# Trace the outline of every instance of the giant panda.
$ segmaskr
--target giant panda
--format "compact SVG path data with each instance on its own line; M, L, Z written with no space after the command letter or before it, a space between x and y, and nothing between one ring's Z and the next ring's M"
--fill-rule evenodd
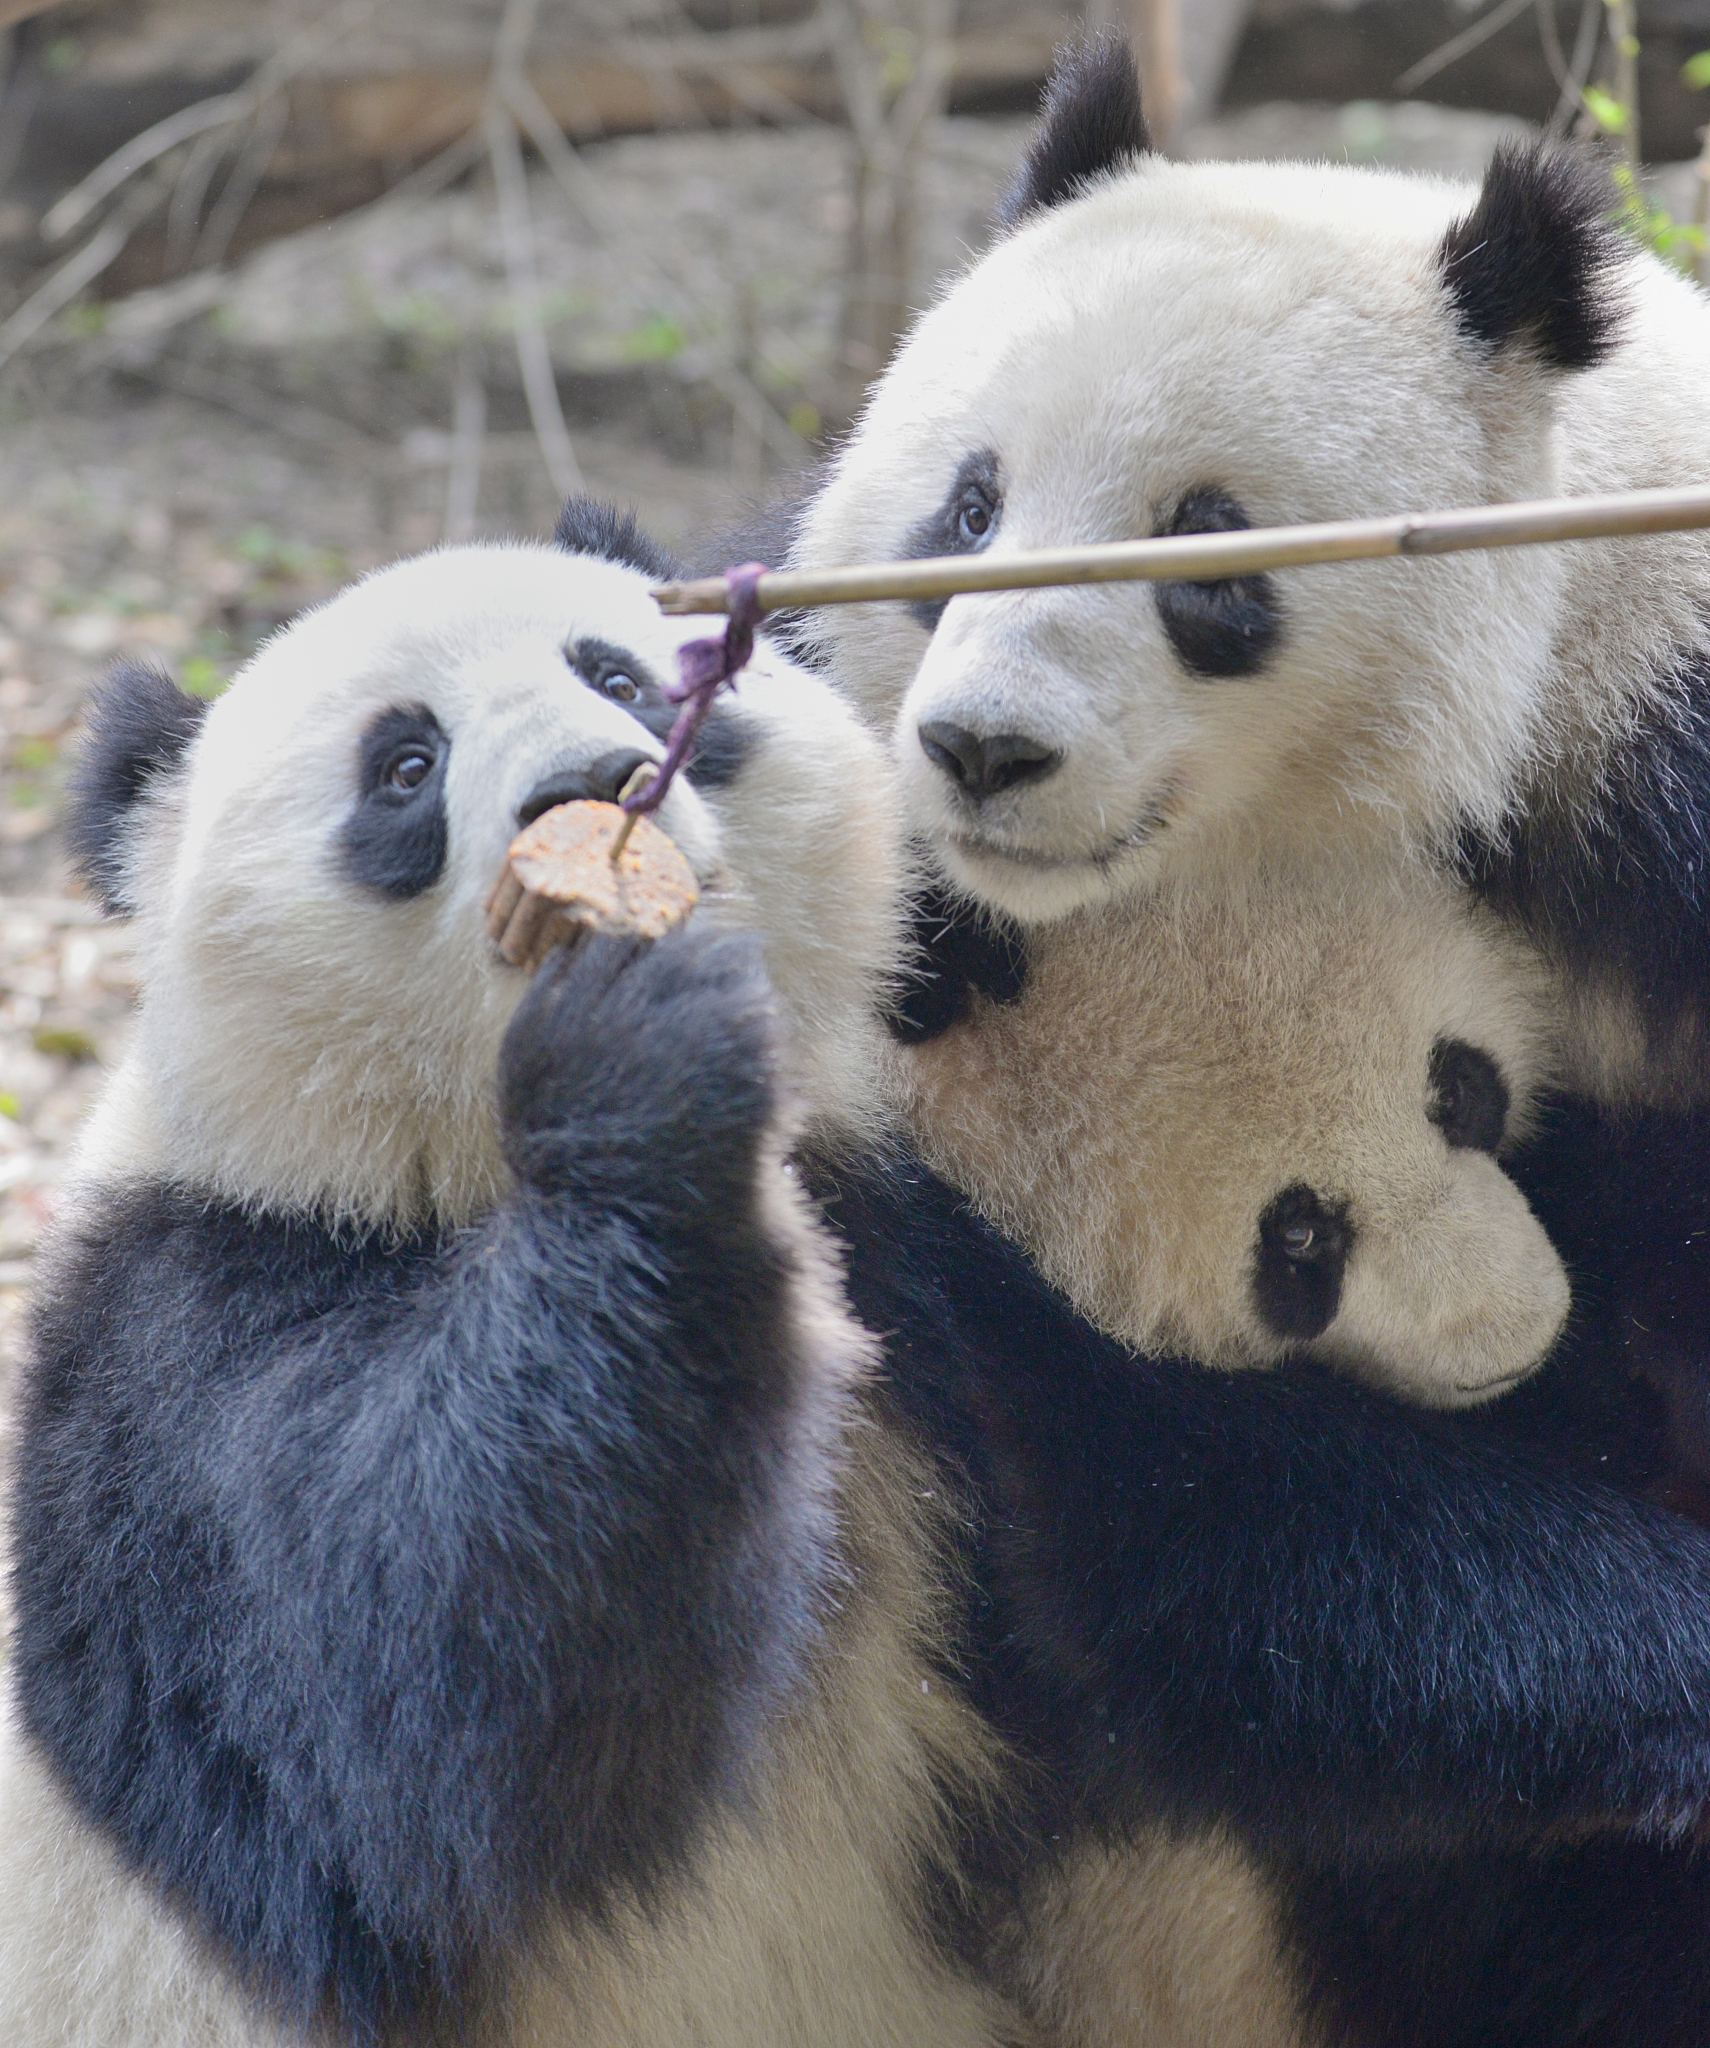
M1130 2026L1134 1969L1176 1982L1175 2038L1274 2038L1283 1947L1264 1862L1428 1838L1525 1848L1554 1831L1616 1826L1646 1840L1690 1824L1710 1792L1710 1535L1335 1375L1214 1372L1105 1339L884 1127L879 999L896 957L892 817L880 755L822 683L763 656L661 813L708 887L703 913L650 951L593 942L526 979L487 944L479 908L513 831L544 804L610 795L664 744L662 682L681 637L645 595L663 563L627 521L575 504L554 548L451 549L380 573L278 635L210 711L134 668L110 684L74 794L70 834L90 885L138 920L143 997L134 1044L92 1126L40 1296L8 1520L15 1608L0 1757L0 2038L24 2048L279 2048L285 2041L681 2044L1025 2043L1061 2016L1051 1902L1104 1848L1143 1839L1177 1922L1071 1976L1109 2039Z
M1283 873L1357 891L1399 864L1452 875L1552 957L1565 1082L1609 1106L1650 1105L1637 1125L1568 1101L1518 1173L1549 1222L1572 1241L1583 1309L1553 1370L1487 1419L1503 1439L1682 1493L1669 1445L1696 1428L1699 1489L1704 1472L1702 1278L1653 1286L1620 1263L1703 1235L1702 1130L1667 1113L1704 1090L1707 551L1689 535L1186 584L1020 592L912 608L829 608L790 623L791 639L893 735L909 813L949 885L931 909L943 980L920 1036L1001 1026L980 1006L1017 996L1031 961L1150 902L1166 920L1178 902ZM1699 480L1710 471L1703 295L1612 232L1608 188L1577 158L1540 149L1499 152L1480 191L1344 168L1175 165L1148 156L1129 52L1114 38L1070 54L1003 211L1003 239L923 316L820 483L767 541L792 566L1025 547ZM1710 1880L1695 1859L1624 1845L1505 1858L1400 1856L1381 1877L1281 1858L1269 1884L1295 1963L1275 2006L1357 2042L1680 2042L1710 2033ZM1037 1162L1024 1151L984 1162L983 1201L1014 1216ZM1637 1350L1673 1381L1661 1422L1625 1369ZM1659 1293L1674 1327L1660 1346L1645 1322ZM1099 984L1105 956L1092 944L1079 974ZM984 1078L1000 1095L1017 1077L995 1061Z
M524 981L485 937L482 902L519 825L557 802L607 797L662 747L676 640L646 595L651 550L624 520L573 506L561 546L445 550L376 574L275 637L210 710L145 669L120 672L99 702L69 825L84 872L109 905L137 916L143 996L133 1045L86 1135L72 1212L41 1288L12 1515L15 1611L0 1778L0 2030L10 2048L233 2048L300 2040L947 2042L994 2048L1018 2033L999 2000L921 1933L948 1809L993 1797L996 1747L937 1674L931 1512L901 1450L849 1426L873 1346L841 1305L834 1262L785 1158L802 1126L861 1131L874 1103L874 993L894 950L886 778L846 711L761 658L660 814L708 891L695 927L643 954L602 941Z
M1128 893L1272 862L1417 854L1461 869L1484 899L1542 944L1570 978L1575 1080L1609 1100L1701 1093L1710 950L1710 539L1692 533L1275 572L1218 583L1131 583L965 596L932 605L826 607L797 622L796 634L878 726L894 730L909 811L961 892L1030 924ZM1701 482L1710 476L1710 301L1682 275L1613 228L1614 191L1585 159L1541 146L1503 146L1480 187L1343 165L1183 163L1150 154L1129 50L1111 35L1069 53L1000 215L1003 232L917 322L794 521L767 537L793 567L1008 550Z

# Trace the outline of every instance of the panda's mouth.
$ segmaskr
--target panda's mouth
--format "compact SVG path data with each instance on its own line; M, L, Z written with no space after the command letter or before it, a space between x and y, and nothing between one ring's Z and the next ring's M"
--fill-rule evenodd
M1122 831L1093 849L1066 853L1055 853L962 833L947 833L946 843L965 858L1005 863L1040 872L1054 872L1091 867L1102 873L1151 840L1166 822L1161 806L1147 811Z

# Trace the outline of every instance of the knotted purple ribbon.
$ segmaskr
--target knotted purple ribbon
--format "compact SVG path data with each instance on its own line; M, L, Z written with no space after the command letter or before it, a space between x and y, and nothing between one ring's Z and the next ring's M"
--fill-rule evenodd
M648 785L620 799L623 810L633 817L656 811L689 755L719 690L731 685L752 656L754 637L762 615L757 599L757 582L767 571L764 564L751 562L724 572L728 598L726 626L721 633L687 642L678 648L679 681L663 685L663 695L682 706L671 728L666 752Z

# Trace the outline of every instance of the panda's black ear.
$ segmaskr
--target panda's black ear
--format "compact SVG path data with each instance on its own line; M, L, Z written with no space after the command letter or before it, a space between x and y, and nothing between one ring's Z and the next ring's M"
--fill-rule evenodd
M155 780L176 766L200 730L208 703L179 690L165 673L146 664L125 660L115 664L93 693L86 714L86 735L68 781L62 824L71 864L108 915L126 915L137 907L128 893L129 818Z
M1061 52L1047 87L1040 119L1013 179L994 211L996 226L1006 230L1028 216L1074 198L1097 174L1121 167L1149 150L1150 142L1143 113L1137 68L1131 45L1119 31L1104 30Z
M1618 197L1607 174L1585 155L1540 143L1500 145L1494 154L1477 205L1447 231L1439 248L1440 266L1457 322L1467 338L1490 353L1520 345L1546 368L1562 371L1588 369L1607 357L1618 341L1626 308L1622 285L1625 245L1614 223Z
M588 496L578 495L567 499L554 528L554 544L567 552L589 556L634 569L659 581L672 580L681 572L674 558L640 527L634 514Z

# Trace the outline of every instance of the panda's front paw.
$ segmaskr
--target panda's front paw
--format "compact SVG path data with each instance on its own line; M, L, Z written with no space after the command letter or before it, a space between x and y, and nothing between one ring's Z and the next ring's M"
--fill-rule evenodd
M885 1020L895 1038L906 1044L924 1043L941 1035L966 1016L976 993L1002 1005L1018 1001L1026 985L1028 963L1023 934L1008 920L978 908L939 883L927 887L908 907L913 959Z
M774 1002L755 939L700 932L691 926L653 943L594 936L573 951L556 953L540 968L506 1032L499 1063L501 1126L509 1162L523 1180L551 1188L637 1175L678 1176L714 1156L737 1168L750 1156L774 1108Z

